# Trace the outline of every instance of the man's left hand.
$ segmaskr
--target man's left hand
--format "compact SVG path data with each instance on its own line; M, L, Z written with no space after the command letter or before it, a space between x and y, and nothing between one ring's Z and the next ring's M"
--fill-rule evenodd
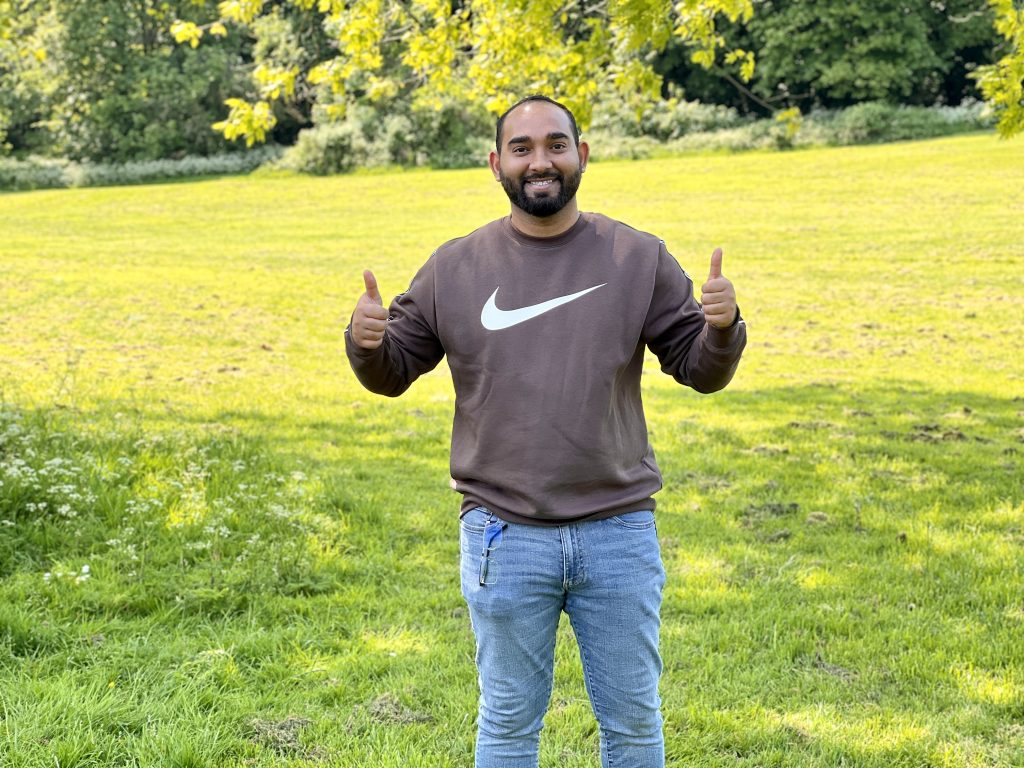
M711 258L711 264L708 280L703 284L701 302L706 321L710 325L720 328L726 328L732 325L735 321L737 313L737 307L735 291L732 283L722 275L722 252L721 248L716 248Z

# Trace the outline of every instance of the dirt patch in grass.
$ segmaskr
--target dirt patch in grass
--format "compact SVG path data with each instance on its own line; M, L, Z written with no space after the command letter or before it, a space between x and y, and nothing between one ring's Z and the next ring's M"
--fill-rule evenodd
M955 428L944 428L937 424L919 424L914 426L914 431L907 438L913 441L928 442L942 442L965 441L969 438L960 430Z
M295 716L290 716L281 721L276 721L257 719L250 720L250 726L252 730L252 741L280 755L300 756L306 759L322 759L327 756L320 747L307 748L302 745L299 738L301 730L312 723L311 719Z
M826 661L819 651L816 655L813 666L844 682L851 682L857 679L858 676L856 672Z
M741 524L745 527L755 527L769 520L793 515L799 511L799 504L795 502L769 502L762 504L756 504L748 505L741 514Z
M429 722L431 719L430 715L410 709L404 706L392 692L387 692L378 697L367 706L367 713L373 721L391 724L406 724L424 722Z

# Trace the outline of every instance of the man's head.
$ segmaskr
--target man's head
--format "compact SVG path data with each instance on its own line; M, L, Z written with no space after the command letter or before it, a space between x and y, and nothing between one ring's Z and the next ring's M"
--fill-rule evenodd
M522 105L530 103L546 103L554 106L562 110L568 119L571 129L571 135L578 148L580 135L574 115L566 106L546 96L539 94L533 94L522 99L507 109L498 119L496 125L496 150L500 155L501 149L503 128L508 115Z
M514 206L529 215L538 218L549 218L571 205L575 211L575 198L590 150L586 143L581 143L575 118L565 106L543 96L530 96L514 105L498 119L496 130L496 151L491 153L490 164L495 177L502 185Z

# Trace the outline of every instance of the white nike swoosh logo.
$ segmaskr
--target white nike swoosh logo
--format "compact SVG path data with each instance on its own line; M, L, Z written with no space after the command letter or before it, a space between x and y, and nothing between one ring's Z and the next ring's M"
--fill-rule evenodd
M488 330L492 331L505 329L527 321L574 300L601 287L606 284L602 284L568 295L556 298L537 304L513 310L500 310L495 303L499 288L497 288L487 301L481 312L481 324Z

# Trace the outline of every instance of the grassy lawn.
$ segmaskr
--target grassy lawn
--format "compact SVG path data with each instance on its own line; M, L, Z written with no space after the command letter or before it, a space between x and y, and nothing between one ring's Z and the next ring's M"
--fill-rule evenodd
M443 364L396 401L362 391L344 361L342 331L370 266L387 298L399 292L436 246L508 211L506 199L485 169L322 178L269 177L0 195L0 766L471 766L476 689L472 638L458 583L458 497L448 489L447 456L454 394ZM654 447L666 475L657 515L669 580L663 614L664 708L670 766L1007 766L1024 762L1024 142L972 136L910 144L593 164L583 182L580 204L656 233L698 281L718 245L747 320L750 342L736 379L725 392L706 397L678 387L649 358L644 394ZM597 738L570 629L559 633L555 691L542 740L542 766L597 767Z

